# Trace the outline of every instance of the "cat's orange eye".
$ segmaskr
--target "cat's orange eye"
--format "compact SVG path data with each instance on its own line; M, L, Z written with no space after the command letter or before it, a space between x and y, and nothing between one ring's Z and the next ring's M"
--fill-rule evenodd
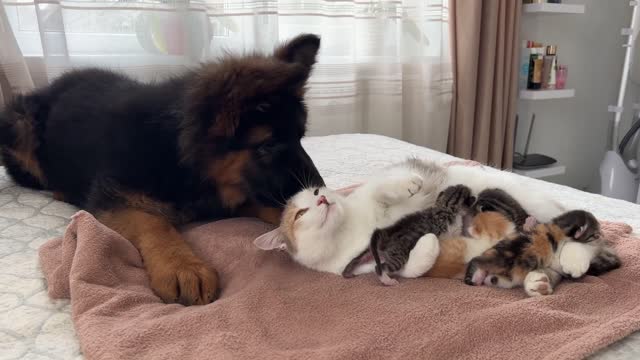
M304 208L306 209L302 209L298 211L295 215L294 221L299 219L302 216L308 211L308 208Z

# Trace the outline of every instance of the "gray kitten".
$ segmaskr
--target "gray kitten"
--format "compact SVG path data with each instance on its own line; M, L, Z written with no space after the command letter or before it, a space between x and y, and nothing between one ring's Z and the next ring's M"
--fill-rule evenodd
M497 188L493 188L484 190L478 194L476 202L473 204L471 213L467 216L473 216L480 212L494 211L499 213L515 224L518 230L522 230L525 226L529 217L529 215L524 209L521 204L505 191Z

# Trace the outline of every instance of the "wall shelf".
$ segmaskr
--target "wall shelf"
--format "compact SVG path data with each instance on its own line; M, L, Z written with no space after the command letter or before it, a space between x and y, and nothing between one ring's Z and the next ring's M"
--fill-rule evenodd
M520 175L533 178L542 178L551 176L562 175L566 172L566 167L558 163L547 167L537 169L527 170L514 169L513 172Z
M561 89L559 90L520 90L519 97L524 100L542 100L553 99L570 98L575 96L575 89Z
M585 11L585 6L578 4L561 4L543 3L538 4L525 4L523 7L525 13L545 13L568 14L583 14Z

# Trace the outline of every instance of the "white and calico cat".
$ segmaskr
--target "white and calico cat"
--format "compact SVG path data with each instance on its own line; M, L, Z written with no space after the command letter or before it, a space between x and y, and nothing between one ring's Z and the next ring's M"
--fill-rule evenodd
M485 189L498 187L508 191L523 207L528 213L544 223L565 211L546 194L533 193L502 174L486 170L479 166L443 166L430 161L425 161L412 158L385 169L347 196L327 188L315 188L303 190L289 200L283 214L280 227L255 239L255 246L265 250L279 249L288 251L297 262L311 269L340 275L351 261L369 248L371 236L376 229L390 226L405 216L434 205L439 192L452 185L463 184L469 187L475 195ZM434 263L439 250L437 237L426 233L416 244L406 265L406 272L398 276L414 277L427 271ZM375 267L372 262L355 270L354 275L373 271Z

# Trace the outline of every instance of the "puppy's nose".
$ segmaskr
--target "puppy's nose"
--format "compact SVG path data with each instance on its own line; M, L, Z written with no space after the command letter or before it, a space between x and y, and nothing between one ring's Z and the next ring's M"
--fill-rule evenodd
M317 206L319 206L323 204L329 205L328 201L324 195L321 195L317 201Z

